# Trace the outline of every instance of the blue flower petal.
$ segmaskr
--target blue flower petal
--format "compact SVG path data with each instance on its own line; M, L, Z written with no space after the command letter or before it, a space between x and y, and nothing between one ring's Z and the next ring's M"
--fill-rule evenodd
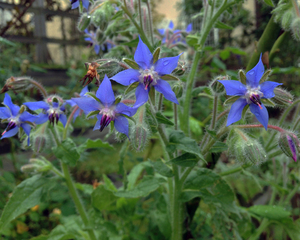
M125 70L116 74L115 76L111 77L111 79L125 86L127 86L135 82L139 81L139 76L141 75L139 71L134 69L129 69Z
M101 114L100 116L98 113L97 117L97 121L93 129L93 131L101 129L100 128L100 122L103 115Z
M69 104L71 107L75 107L73 106L77 105L76 102L71 99L72 100L68 100L64 101L67 103L65 104Z
M72 4L72 9L78 8L79 6L79 0L78 0Z
M73 101L77 104L79 108L85 111L89 112L102 109L101 108L101 106L99 102L94 99L90 97L83 97L79 98L72 98Z
M31 122L35 122L38 117L37 115L33 115L29 113L26 111L22 113L19 118L21 121L22 122L27 122L25 121Z
M262 110L258 105L254 104L250 104L250 111L254 114L257 119L264 127L267 131L268 122L269 118L268 112L266 108L263 104L261 104Z
M79 115L81 110L79 109L77 109L73 116L73 123Z
M83 39L86 41L92 42L93 41L91 37L87 37Z
M150 68L153 61L153 56L146 44L145 45L139 36L139 42L137 48L135 52L134 59L142 69L148 69Z
M143 84L140 83L136 89L135 96L136 94L136 104L135 102L134 107L138 107L143 105L144 104L148 101L148 96L150 88L146 89L148 90L145 89Z
M8 108L4 107L0 107L0 119L6 119L11 117L11 114Z
M164 80L158 80L156 85L154 85L155 90L163 94L166 99L173 102L177 104L179 104L175 94L172 89L168 82Z
M12 129L6 132L2 135L1 139L6 138L12 137L13 136L17 134L19 129L19 127L17 126Z
M30 134L31 128L30 124L28 124L24 123L20 125L23 129L26 135L28 136L27 140L27 144L29 147L30 141L30 136L29 138Z
M161 76L162 76L166 74L171 74L174 69L178 66L178 60L181 54L175 57L169 57L158 59L158 60L155 64L155 71Z
M112 87L111 82L108 78L106 74L96 93L96 96L99 100L100 98L101 103L107 106L109 106L114 103L115 99Z
M12 114L12 116L17 116L19 112L20 108L20 107L12 103L12 102L11 98L9 94L5 93L4 102L3 100L4 105L6 105L10 110Z
M186 29L187 34L188 33L192 31L192 23L188 24L188 25Z
M226 126L228 126L240 120L242 116L242 112L244 108L247 104L247 103L246 99L244 99L240 98L232 104L228 117Z
M85 86L80 93L81 98L82 97L88 92L89 92L88 87L89 86Z
M260 86L260 90L263 94L263 98L271 98L275 96L274 92L274 88L280 85L282 85L282 83L280 83L269 81L267 81L263 83Z
M260 55L260 57L259 61L255 67L246 73L246 81L247 85L251 86L252 87L257 87L259 84L259 82L264 72L264 66L262 62L261 57L263 55Z
M126 105L123 103L119 103L116 105L115 112L117 113L124 114L128 116L133 116L136 112L138 108L136 107L130 107Z
M82 0L82 3L83 7L87 9L88 11L89 4L89 0Z
M174 28L174 24L173 21L170 21L168 28L171 30Z
M96 54L99 54L100 49L100 45L96 44L94 44L94 50Z
M123 116L118 116L114 121L114 126L118 132L125 134L129 139L128 132L129 124L127 118Z
M158 29L158 32L162 35L166 34L165 33L165 29Z
M37 115L37 119L35 121L36 124L42 124L48 121L48 114L46 113L47 114L41 113Z
M59 119L59 121L63 124L64 128L67 122L67 118L65 114L60 114Z
M32 110L36 110L41 109L48 110L50 107L46 102L42 101L39 101L35 102L28 102L23 104L28 107L28 108Z
M217 80L221 83L222 83L226 90L226 94L229 95L235 95L240 96L245 95L245 94L247 90L246 86L239 81L231 80Z

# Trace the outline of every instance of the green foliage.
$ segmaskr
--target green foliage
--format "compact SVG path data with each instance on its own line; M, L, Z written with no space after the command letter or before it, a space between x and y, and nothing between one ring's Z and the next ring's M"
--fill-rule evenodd
M52 148L53 151L56 157L61 160L65 163L71 166L75 166L80 156L79 152L78 152L76 144L69 138L65 139L67 140L62 141L62 142L59 146Z

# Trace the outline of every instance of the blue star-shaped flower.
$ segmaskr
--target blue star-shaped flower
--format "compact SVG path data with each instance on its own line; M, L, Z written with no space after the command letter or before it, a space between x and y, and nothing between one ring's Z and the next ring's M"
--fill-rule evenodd
M43 109L43 112L38 115L38 119L34 122L37 124L42 124L49 120L52 124L56 123L57 124L59 120L63 125L65 127L67 120L67 118L64 112L65 112L65 103L63 103L63 101L60 97L53 95L55 96L50 96L44 101L30 102L24 103L29 109L34 110ZM60 102L58 102L52 100L56 99Z
M115 99L111 83L106 74L96 93L97 100L91 97L71 98L83 111L88 112L97 111L97 121L95 125L94 130L98 130L103 131L103 129L109 125L112 120L117 131L126 134L128 138L128 130L129 124L127 118L122 115L132 116L137 112L137 107L131 107L127 106L123 103L119 103L115 104Z
M76 0L70 0L72 7L72 9L78 8L80 3L80 1L82 2L83 7L87 9L88 11L89 4L89 0Z
M31 127L30 123L33 123L39 117L32 115L26 111L20 112L20 107L12 103L11 97L6 93L5 96L3 103L7 107L0 107L0 119L5 119L9 121L8 125L6 129L2 134L1 140L2 139L11 137L17 134L20 127L23 128L23 129L25 133L28 137L28 146L30 141L29 134L30 136Z
M83 88L79 95L81 97L88 97L84 95L88 92L88 86L87 86ZM77 103L71 99L70 100L66 100L66 104L68 104L72 107L77 106ZM78 116L79 116L80 112L82 112L81 108L80 110L79 108L74 114L73 119L73 123ZM88 112L85 112L86 116Z
M242 115L242 112L247 103L250 107L250 111L254 114L257 119L265 128L267 130L268 121L269 117L266 107L262 104L260 99L266 99L271 98L275 96L274 92L274 88L283 84L279 83L270 81L263 82L262 84L259 84L260 80L264 73L264 66L260 57L259 61L255 67L246 73L246 86L239 81L231 80L219 80L219 82L223 84L226 90L227 95L236 96L241 96L238 100L232 104L228 117L227 122L227 126L231 125L231 124L240 120Z
M140 69L139 70L133 69L128 69L121 72L110 78L123 85L127 86L135 82L140 82L136 89L136 102L135 106L140 106L147 102L148 98L148 94L151 87L155 87L155 90L163 94L165 98L177 104L178 102L174 92L172 91L171 87L167 81L161 79L161 77L167 74L171 74L172 72L177 66L180 55L175 57L168 57L159 59L153 64L153 56L148 47L139 38L139 42L134 56L135 61L139 65Z
M181 36L180 36L183 31L178 29L172 30L174 29L174 25L173 21L170 21L169 26L165 29L158 29L158 32L163 36L162 43L165 43L170 41L174 44L181 41ZM186 33L190 33L192 30L192 23L190 23L185 30ZM168 33L172 33L171 37L170 34ZM184 39L183 42L185 43Z

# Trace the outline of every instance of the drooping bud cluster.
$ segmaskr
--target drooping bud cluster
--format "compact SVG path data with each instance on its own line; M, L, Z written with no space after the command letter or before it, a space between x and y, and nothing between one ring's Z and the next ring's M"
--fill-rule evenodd
M40 158L36 158L32 159L29 160L29 164L27 164L21 167L21 171L23 172L34 173L45 172L49 171L53 169L53 167L52 163L48 161L48 160L41 156Z
M254 165L259 164L265 161L267 156L265 151L261 145L258 141L248 136L246 133L239 129L232 129L230 133L228 138L229 154L236 158L236 160L237 160L243 164L249 164Z
M11 77L6 80L5 84L1 90L0 93L4 93L10 90L13 90L15 94L16 93L21 92L27 90L33 86L32 83L33 80L29 77L25 77L24 76L20 77Z
M223 84L220 83L219 80L226 80L230 79L229 76L225 75L226 76L219 76L214 79L210 82L209 86L213 94L216 96L223 95L221 94L225 93L225 89L223 85Z
M281 149L285 155L286 154L289 158L290 157L296 162L297 160L297 156L300 150L300 144L299 140L297 136L291 132L287 131L283 132L279 135L278 144Z
M85 13L83 13L80 18L78 22L78 23L77 27L79 31L84 31L89 25L91 21L91 16L89 14Z
M182 96L184 87L183 84L183 82L182 81L178 81L173 85L172 89L178 99L179 98Z
M274 93L275 95L272 99L272 100L276 105L281 106L288 106L293 103L293 98L294 98L292 94L286 90L283 89L279 87L278 87L274 89Z

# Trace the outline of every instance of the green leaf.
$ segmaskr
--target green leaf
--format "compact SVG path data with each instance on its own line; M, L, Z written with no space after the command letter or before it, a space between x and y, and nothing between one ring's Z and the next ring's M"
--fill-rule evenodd
M287 233L291 239L292 240L300 240L300 225L299 218L297 221L293 222L294 221L290 218L282 220L281 219L280 223L284 228Z
M75 166L80 156L80 155L77 150L78 148L74 142L69 138L65 139L67 140L62 141L60 145L52 148L54 154L57 158L61 160L65 163L71 166Z
M170 163L178 165L184 167L193 167L197 164L198 160L198 157L194 154L188 153L184 153L184 154L177 157L171 160L170 159Z
M267 218L270 220L280 221L280 220L284 219L289 218L289 217L291 213L283 208L283 207L272 205L274 206L266 205L256 205L249 208L248 209L249 213L253 215L258 217Z
M176 130L174 130L170 133L169 138L169 145L167 146L167 150L171 152L172 152L176 149L191 153L196 155L202 160L204 160L204 158L201 153L200 150L200 149L196 141L195 140L185 136L185 135L182 131Z
M161 76L160 78L164 80L173 80L180 81L179 78L176 77L172 75L168 74Z
M264 2L265 3L270 6L273 7L275 7L272 1L273 0L263 0Z
M192 96L195 97L197 97L199 93L200 93L206 90L209 90L209 88L205 86L199 86L201 87L194 88L192 92Z
M229 186L226 181L222 179L219 175L208 169L202 168L191 172L184 185L184 190L180 198L184 202L188 201L196 197L201 197L206 204L212 203L216 203L220 204L227 210L231 210L235 207L233 206L234 198L234 194Z
M205 129L208 134L215 139L218 139L216 138L217 136L216 130L212 130L205 128L207 129Z
M192 47L196 47L196 44L197 46L199 40L199 36L190 34L186 37L186 41L188 45Z
M143 162L141 163L140 163L134 166L130 172L127 178L128 182L128 190L132 189L134 186L141 173L145 168L145 167L150 166L150 163L148 162Z
M159 46L154 52L153 55L153 65L158 59L160 54L160 50L161 50Z
M112 191L117 191L117 189L111 180L104 174L103 175L103 179L105 183L106 188Z
M154 162L150 160L149 160L153 167L156 172L164 176L168 177L172 177L174 176L173 171L173 170L160 160L158 160Z
M230 50L229 49L225 49L221 51L219 55L223 61L228 59L230 56Z
M158 178L151 176L145 176L137 186L130 190L126 191L121 191L115 192L116 197L133 198L145 197L147 196L152 192L156 190L159 186L166 182L163 178Z
M217 153L225 151L228 149L228 145L225 143L218 141L212 146L212 148L208 151L212 153Z
M92 185L88 184L75 183L76 188L79 190L80 190L86 194L91 195L93 191L94 190Z
M226 24L219 21L217 21L214 27L217 28L222 29L233 30L234 28Z
M269 70L265 71L259 82L259 84L261 84L267 80L269 76L272 72L272 70L268 69Z
M159 123L173 126L174 124L174 123L164 116L161 112L157 112L156 114L156 118L158 122Z
M51 180L40 175L34 175L34 176L25 180L18 185L14 190L13 194L9 199L3 210L0 220L0 229L4 228L10 222L21 214L25 213L28 209L37 205L41 203L41 197L43 193L51 187Z
M137 38L133 40L125 43L123 43L120 45L125 45L131 47L137 47L139 40L139 38Z
M212 66L216 67L217 68L224 70L226 70L226 66L219 58L215 57L213 57L212 62Z
M2 37L0 37L0 43L2 43L12 46L16 46L16 44L15 43L8 40Z
M137 82L135 82L129 85L127 89L126 89L124 94L126 95L127 94L131 91L135 89L136 89L139 84L138 80Z
M100 139L93 140L89 139L84 143L82 144L78 147L78 152L80 153L84 152L85 149L98 148L104 148L109 150L113 150L115 148L107 142L102 142L102 140Z
M93 207L94 207L101 211L104 210L109 210L113 208L113 206L111 206L117 199L117 198L113 192L107 189L106 188L104 185L99 185L93 192L91 196L91 199Z
M134 61L130 59L124 58L123 57L123 61L132 68L137 70L140 69L139 65Z
M229 98L225 100L224 105L230 104L234 102L241 97L239 96L231 96L233 97L229 97Z

